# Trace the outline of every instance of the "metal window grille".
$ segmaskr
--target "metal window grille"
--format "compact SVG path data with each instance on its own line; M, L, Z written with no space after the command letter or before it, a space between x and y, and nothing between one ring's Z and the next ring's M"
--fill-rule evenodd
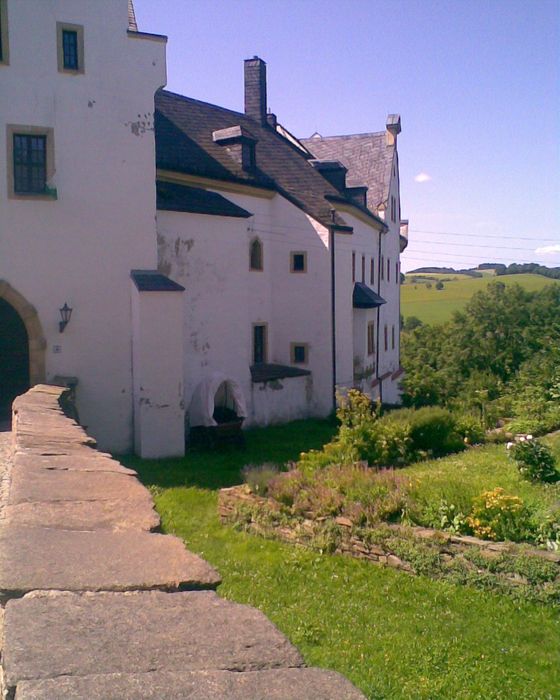
M62 33L63 61L63 68L69 70L79 70L78 47L78 36L76 31L68 30L63 30Z
M15 134L13 138L14 180L14 193L44 193L46 188L46 135Z

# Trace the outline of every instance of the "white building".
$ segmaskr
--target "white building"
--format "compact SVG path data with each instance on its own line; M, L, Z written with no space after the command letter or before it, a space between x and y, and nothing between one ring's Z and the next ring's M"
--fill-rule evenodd
M398 400L398 286L399 214L386 214L392 196L399 213L396 142L389 146L394 167L385 199L372 202L362 186L369 186L343 154L320 154L318 145L330 139L301 143L280 126L266 108L266 64L257 58L245 62L245 115L159 90L165 83L165 37L138 32L130 0L43 0L39 3L0 0L0 129L7 135L0 142L0 410L6 408L15 394L40 381L74 384L80 419L103 448L120 453L134 449L144 457L183 453L186 423L200 424L202 390L211 379L220 396L228 387L238 399L234 407L248 426L330 413L335 388L359 387L391 403ZM61 323L68 307L73 311L67 324ZM399 133L391 123L388 134Z

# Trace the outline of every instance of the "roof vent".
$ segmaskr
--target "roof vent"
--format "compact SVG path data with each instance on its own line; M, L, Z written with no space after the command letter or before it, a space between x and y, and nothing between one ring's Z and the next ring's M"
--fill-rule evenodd
M386 129L387 145L396 145L397 141L397 137L401 130L401 118L399 114L389 114L387 118Z
M221 146L226 147L229 154L245 171L253 171L256 167L256 139L243 127L238 125L214 131L212 135L214 142Z
M338 161L316 160L310 160L311 165L322 174L324 178L340 191L345 191L346 187L346 177L347 169L343 164Z

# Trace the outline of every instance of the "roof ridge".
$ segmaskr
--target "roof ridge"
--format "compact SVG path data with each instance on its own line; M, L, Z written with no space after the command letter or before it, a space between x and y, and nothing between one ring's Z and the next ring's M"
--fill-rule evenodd
M306 142L311 141L315 141L319 142L323 140L344 139L349 139L357 137L384 136L386 131L378 131L376 132L367 132L352 134L347 134L324 136L320 136L320 138L314 138L312 135L311 137L299 138L300 141Z
M248 120L253 121L249 116L244 113L217 105L206 101L190 97L168 90L164 89L160 89L158 92L161 94L168 95L181 99L181 100L199 104L211 107L220 111L230 113Z

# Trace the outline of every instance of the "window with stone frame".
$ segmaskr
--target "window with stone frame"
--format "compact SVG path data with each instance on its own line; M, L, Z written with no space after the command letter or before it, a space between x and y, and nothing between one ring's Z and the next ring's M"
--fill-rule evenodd
M263 271L263 245L260 239L256 238L251 241L249 254L250 260L250 267L249 265L251 271Z

